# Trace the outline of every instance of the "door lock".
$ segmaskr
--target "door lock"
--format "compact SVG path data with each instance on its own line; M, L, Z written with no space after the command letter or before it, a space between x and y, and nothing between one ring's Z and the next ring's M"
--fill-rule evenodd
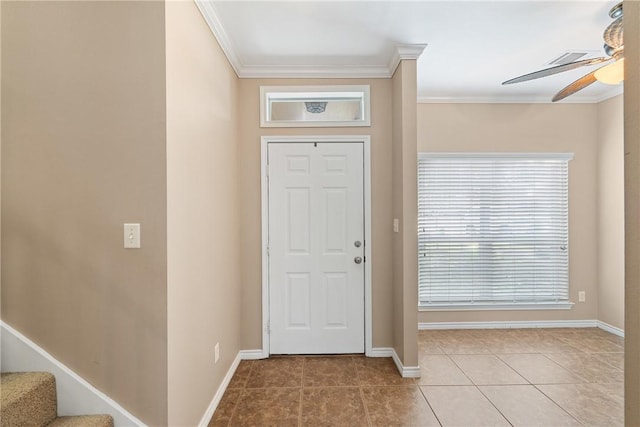
M361 247L362 243L359 241L355 241L354 244L355 247L357 248Z
M357 264L361 264L362 262L362 258L358 256L354 258L354 262Z

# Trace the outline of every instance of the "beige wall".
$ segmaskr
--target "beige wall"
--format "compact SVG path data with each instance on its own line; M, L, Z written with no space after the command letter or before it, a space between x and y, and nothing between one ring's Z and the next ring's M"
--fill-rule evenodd
M149 425L166 425L167 416L166 217L164 3L155 2L2 2L2 319L35 342ZM123 226L124 222L141 222L142 249L123 250Z
M626 295L625 306L625 426L640 426L640 356L640 223L639 219L640 205L640 120L640 66L640 1L624 1L625 61L624 125L625 177L625 291Z
M597 180L598 238L597 242L598 254L598 320L619 328L624 329L624 146L623 96L621 95L597 104L598 134L597 162L598 166Z
M168 426L193 426L198 424L239 351L240 322L238 165L237 160L237 93L238 79L194 3L190 2L166 2L167 143L168 356ZM220 361L214 365L214 346L218 342L220 346Z
M547 320L587 320L597 319L598 310L597 261L597 165L598 107L594 104L418 104L418 151L440 152L574 152L574 158L569 165L569 223L570 299L576 303L571 310L419 312L418 322L503 321ZM586 291L586 303L578 303L578 291Z
M241 201L241 251L244 261L241 271L242 293L241 349L262 349L261 251L260 137L270 135L315 135L342 134L371 135L372 213L372 263L373 347L392 347L391 264L391 106L391 79L241 79L239 83L239 96L240 104L239 117L240 181L239 194ZM259 89L261 85L318 85L322 84L336 85L371 84L371 104L372 126L351 128L259 128Z
M392 77L393 91L392 101L393 105L392 192L392 202L393 218L398 220L399 232L393 234L393 251L392 255L393 267L393 316L394 348L404 366L418 366L417 333L417 317L415 308L417 304L417 169L416 101L417 95L416 60L403 60Z

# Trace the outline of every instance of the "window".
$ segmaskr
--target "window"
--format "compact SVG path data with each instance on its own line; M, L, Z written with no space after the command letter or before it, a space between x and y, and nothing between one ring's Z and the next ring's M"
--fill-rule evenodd
M368 85L343 85L339 86L264 86L260 87L261 101L261 127L333 127L356 126L370 126L370 102L369 97L370 89Z
M568 163L573 154L469 154L421 153L418 161L419 305L425 309L571 308L568 298Z

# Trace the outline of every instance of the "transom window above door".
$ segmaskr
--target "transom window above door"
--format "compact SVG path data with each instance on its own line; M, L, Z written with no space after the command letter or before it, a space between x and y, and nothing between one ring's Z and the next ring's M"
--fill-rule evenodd
M340 86L264 86L260 87L261 105L261 127L339 127L370 126L370 90L369 85L342 85Z
M418 164L419 305L421 309L434 310L467 309L570 308L569 295L568 194L568 163L573 155L556 153L542 154L472 154L420 153Z

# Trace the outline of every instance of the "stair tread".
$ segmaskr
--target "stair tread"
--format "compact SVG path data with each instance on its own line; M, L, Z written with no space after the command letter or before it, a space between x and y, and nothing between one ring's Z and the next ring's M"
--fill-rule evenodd
M48 425L48 427L114 427L113 418L109 415L83 415L81 416L63 416L57 418Z
M55 384L55 377L51 374L47 372L3 372L0 377L1 387L2 404L8 403L17 399L34 389L44 382L51 381Z
M52 374L45 372L21 372L17 373L2 373L0 377L1 387L1 407L2 417L0 421L0 426L27 425L46 425L56 418L57 410L57 402L55 378Z

